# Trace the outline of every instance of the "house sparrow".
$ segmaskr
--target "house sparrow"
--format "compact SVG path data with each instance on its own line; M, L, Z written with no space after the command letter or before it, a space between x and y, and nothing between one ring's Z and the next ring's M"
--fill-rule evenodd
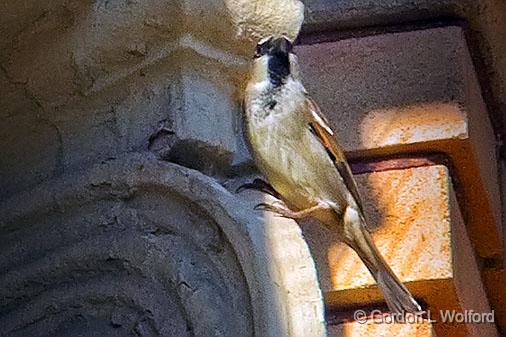
M342 150L335 138L332 130L316 104L307 93L300 79L298 60L292 49L292 43L285 37L271 37L261 41L257 46L246 90L244 103L246 132L252 154L259 169L271 184L258 180L251 184L244 185L243 188L257 188L281 198L285 203L263 204L257 205L256 209L266 210L291 219L315 218L332 230L337 231L340 238L356 252L373 276L383 293L389 309L394 313L418 312L422 309L406 288L394 274L381 255L367 230L364 214L356 184Z

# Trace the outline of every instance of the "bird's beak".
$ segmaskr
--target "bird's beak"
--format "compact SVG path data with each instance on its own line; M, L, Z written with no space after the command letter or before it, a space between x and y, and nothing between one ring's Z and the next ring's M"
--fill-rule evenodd
M292 50L293 46L291 42L287 39L283 37L282 37L275 39L272 43L271 55L272 54L280 54L285 55L289 54Z

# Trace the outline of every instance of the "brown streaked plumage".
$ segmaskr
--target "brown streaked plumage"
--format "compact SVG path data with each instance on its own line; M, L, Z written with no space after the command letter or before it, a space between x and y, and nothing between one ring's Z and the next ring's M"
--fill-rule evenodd
M299 78L297 57L293 54L291 42L282 37L266 39L258 44L245 95L246 130L252 154L258 167L267 178L276 194L291 208L277 205L261 204L257 208L274 212L282 216L297 219L308 217L314 217L332 230L336 230L343 241L355 250L376 280L384 295L390 310L397 313L416 312L420 311L420 307L409 292L394 274L377 249L367 230L359 193L348 164L331 128L316 104L308 95ZM264 184L257 181L259 189L268 191ZM256 186L249 184L249 188Z

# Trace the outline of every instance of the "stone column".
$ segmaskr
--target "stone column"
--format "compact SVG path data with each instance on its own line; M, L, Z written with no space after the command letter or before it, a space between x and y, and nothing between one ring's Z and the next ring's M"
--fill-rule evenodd
M225 176L235 175L251 165L241 134L240 96L255 38L290 27L285 33L295 35L302 21L302 5L297 1L138 1L52 1L51 3L3 1L1 23L5 36L0 54L0 102L3 106L0 143L0 336L84 335L123 336L325 336L323 306L314 263L297 224L265 218L251 210L261 195L247 200L225 189Z

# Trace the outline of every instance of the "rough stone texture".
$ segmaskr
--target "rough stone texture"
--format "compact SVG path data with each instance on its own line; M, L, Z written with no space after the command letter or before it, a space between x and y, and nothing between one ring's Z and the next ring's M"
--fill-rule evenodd
M334 127L350 157L381 156L403 153L426 152L445 152L450 156L456 169L456 176L463 190L464 215L477 250L481 257L502 256L502 232L499 194L497 176L496 142L481 95L462 30L459 26L433 29L303 45L297 49L308 90L320 105Z
M322 303L314 266L299 228L293 223L279 224L263 220L251 211L251 207L229 193L213 180L195 171L156 160L152 155L131 155L119 160L111 160L83 172L68 175L1 203L0 232L0 316L1 336L65 336L78 334L104 336L324 336Z
M466 309L472 309L478 312L490 312L490 307L482 284L478 266L456 201L447 169L442 165L380 172L357 176L357 181L365 203L366 216L370 227L374 229L373 236L377 246L396 274L413 292L416 298L420 298L427 304L430 311L436 313L441 309L456 310L462 312ZM321 285L325 295L327 305L338 311L344 307L362 305L367 303L381 301L382 297L368 271L351 249L339 241L335 234L317 224L311 223L304 225L304 231L317 262ZM443 324L435 317L438 322L435 326L437 334L443 336L497 336L495 325L487 324Z
M200 148L204 154L211 151L217 152L216 165L225 165L236 158L244 158L245 149L238 146L237 130L239 86L252 48L251 43L242 43L236 37L230 17L221 15L227 11L223 1L186 1L169 5L163 1L147 1L131 1L116 3L101 1L94 3L52 1L40 4L36 1L17 2L5 1L0 4L0 26L2 38L0 45L0 97L2 124L0 128L0 196L7 196L29 188L48 178L128 152L148 149L151 135L158 136L157 131L164 127L171 132L164 135L172 149L163 152L170 159L189 148ZM219 127L220 132L202 133L202 122L215 121L209 128Z
M323 305L312 258L298 226L292 221L281 224L257 217L251 206L225 191L216 181L199 173L157 159L179 163L211 175L224 175L235 165L241 165L249 158L241 136L239 95L254 42L249 39L272 33L296 36L303 19L303 6L300 2L230 1L80 1L19 2L8 0L0 3L0 119L0 316L1 336L85 335L106 336L325 336ZM285 255L286 248L297 254Z
M356 322L347 323L335 326L331 326L329 329L329 337L354 337L358 336L363 337L388 337L392 336L411 337L437 337L432 327L429 323L405 324L390 324L388 323L382 324L371 321L369 323L363 324Z
M444 167L437 166L388 171L357 176L357 182L364 199L369 227L374 231L374 237L378 247L399 277L406 282L445 278L451 277L452 269L452 260L450 235L450 210L448 206L448 176ZM334 290L354 289L375 283L372 277L353 251L333 238L318 251L318 255L323 254L329 268L330 284L321 282L324 290Z
M259 40L265 37L273 35L284 35L293 40L297 38L304 19L304 6L302 2L298 0L257 0L253 1L249 0L225 0L226 4L237 27L239 35L244 35L254 40Z
M2 123L0 133L0 198L29 188L40 182L68 171L129 152L151 148L163 158L199 169L209 174L222 174L228 166L243 163L248 156L239 132L240 114L239 107L241 88L254 45L249 39L275 33L296 37L302 23L304 7L299 0L270 2L262 1L165 1L159 0L115 2L50 1L42 4L34 0L20 2L8 0L0 3L0 99Z
M492 115L496 132L504 137L504 126L506 119L506 43L504 37L506 33L506 21L502 19L506 13L506 3L501 0L390 0L371 1L367 0L339 1L325 0L303 0L307 8L304 32L339 31L338 35L361 34L373 33L391 29L397 26L397 30L410 30L416 27L422 27L433 24L439 25L457 20L464 21L467 28L467 37L471 45L473 60L477 64L482 88Z

